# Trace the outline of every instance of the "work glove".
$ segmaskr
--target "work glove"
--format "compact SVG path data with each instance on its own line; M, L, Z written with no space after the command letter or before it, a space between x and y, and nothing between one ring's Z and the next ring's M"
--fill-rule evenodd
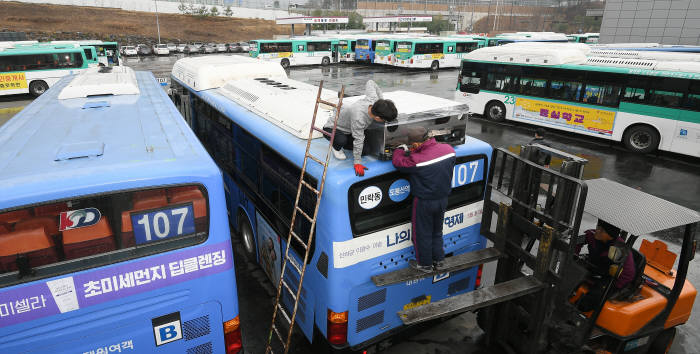
M354 164L354 169L357 177L358 176L364 176L364 171L367 170L368 170L368 168L361 164Z
M396 147L399 149L403 149L405 151L409 151L409 149L407 145L406 144L402 144Z

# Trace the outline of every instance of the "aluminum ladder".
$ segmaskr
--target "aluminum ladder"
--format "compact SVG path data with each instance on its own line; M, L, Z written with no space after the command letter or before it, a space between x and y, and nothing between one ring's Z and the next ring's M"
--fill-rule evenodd
M305 154L297 190L296 198L292 215L285 253L283 260L270 329L265 352L267 354L274 353L272 346L273 335L280 341L285 354L289 352L289 346L292 335L300 296L310 249L313 239L318 210L324 188L326 176L337 125L344 94L344 84L341 88L337 105L322 99L323 81L321 81L319 87L312 120L307 141ZM319 128L315 124L318 110L320 103L334 108L335 112L333 119L333 124L331 133ZM329 137L330 140L324 161L309 153L315 130ZM310 159L323 166L323 172L318 189L304 180L307 163ZM309 215L301 209L299 205L302 188L307 188L316 195L316 202L314 208L313 215ZM309 234L306 242L294 232L295 221L299 213L311 223ZM301 269L290 259L289 250L292 242L298 242L305 251L303 262ZM285 274L288 264L295 268L300 275L299 283L295 292L285 280ZM283 288L288 291L294 302L293 310L291 316L286 312L280 300ZM284 319L288 325L286 340L275 323L278 313L282 313L280 317Z

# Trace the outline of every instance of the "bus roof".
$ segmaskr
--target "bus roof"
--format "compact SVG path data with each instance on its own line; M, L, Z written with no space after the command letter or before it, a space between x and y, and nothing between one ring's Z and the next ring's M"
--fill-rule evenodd
M195 94L220 112L229 117L236 117L235 122L252 135L259 138L273 149L280 152L295 165L302 166L309 129L318 88L304 83L289 79L275 79L275 81L294 87L310 87L302 90L281 90L259 80L248 79L227 82L224 87L195 91ZM397 106L400 120L412 113L461 106L458 102L422 94L403 91L384 92L384 98L393 100ZM344 175L337 183L355 178L352 168L352 158L342 161L331 158L329 175ZM377 159L366 155L364 163L370 168L369 175L383 174L394 170L391 163L373 163ZM454 148L459 152L491 150L488 144L473 138L467 137L470 146L462 145ZM328 144L327 140L317 138L312 141L310 153L317 157L322 158L326 155ZM330 110L320 107L316 125L322 127L321 119L329 119ZM319 177L322 171L320 165L310 162L307 168L310 174ZM344 98L343 105L348 105L362 98L362 95ZM295 110L291 113L287 103L290 99L295 101ZM337 97L335 91L329 91L321 97ZM175 80L186 86L177 76L173 75ZM262 93L268 93L269 99L263 98ZM289 117L297 117L292 121Z
M614 51L605 52L611 56L598 56L589 49L585 50L580 49L588 46L578 43L519 43L495 47L482 48L472 51L465 56L466 60L490 62L507 64L553 66L560 66L570 69L609 72L653 76L675 77L695 79L700 78L700 64L694 56L692 61L669 61L662 58L650 59L616 56Z
M100 73L96 67L82 74L65 77L0 128L0 196L0 209L75 196L115 190L141 187L150 180L158 180L160 184L184 182L173 176L191 176L195 178L207 178L220 173L207 153L201 146L164 91L150 72L138 72L134 74L139 90L139 94L120 94L81 98L58 99L59 94L70 84L80 81L83 75L105 77L106 82L113 73Z

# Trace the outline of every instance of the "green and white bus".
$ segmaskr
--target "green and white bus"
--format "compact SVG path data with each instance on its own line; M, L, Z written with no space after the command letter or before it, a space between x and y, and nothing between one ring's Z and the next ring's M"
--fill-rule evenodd
M13 47L0 49L0 95L24 94L29 93L35 96L41 95L51 86L67 75L75 74L88 68L88 63L83 48L69 45L63 46L42 45L42 46Z
M530 46L520 44L486 48L473 51L462 63L455 99L468 104L470 111L496 121L511 120L616 141L622 141L629 150L644 153L658 149L692 156L700 157L700 64L696 61L676 61L614 57L613 53L606 56L587 56L578 44L570 44L571 48L565 49L566 44L552 45L534 43Z
M92 59L88 57L88 61L95 61L103 64L106 66L115 66L121 65L121 57L118 42L113 42L98 40L79 40L77 41L52 41L51 44L76 43L84 48L89 47L93 47L96 53L96 57ZM88 54L86 50L86 57Z
M407 39L398 41L395 55L394 66L409 68L428 68L435 70L442 68L459 67L462 60L466 54L476 49L480 46L480 41L471 39L447 38L436 38Z
M255 40L250 42L250 57L270 61L279 62L285 68L290 66L307 65L327 65L333 62L338 62L339 50L338 45L340 40L327 38L313 37L296 37L291 39L277 40Z
M339 62L353 62L355 59L355 53L356 39L345 38L338 40L338 58Z
M599 33L586 33L584 34L575 34L567 35L569 42L581 43L594 44L598 44L599 37Z

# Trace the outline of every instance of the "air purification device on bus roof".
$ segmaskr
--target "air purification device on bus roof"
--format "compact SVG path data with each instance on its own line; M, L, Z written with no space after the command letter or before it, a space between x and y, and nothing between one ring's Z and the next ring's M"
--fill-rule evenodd
M418 93L405 91L395 91L382 94L384 98L391 100L395 103L399 113L396 121L384 124L374 122L365 132L365 151L382 160L391 160L393 150L400 145L409 143L409 134L417 127L423 127L428 135L434 137L438 142L447 143L451 145L459 145L465 143L468 112L468 106L454 101ZM363 96L345 98L343 105L350 105Z

